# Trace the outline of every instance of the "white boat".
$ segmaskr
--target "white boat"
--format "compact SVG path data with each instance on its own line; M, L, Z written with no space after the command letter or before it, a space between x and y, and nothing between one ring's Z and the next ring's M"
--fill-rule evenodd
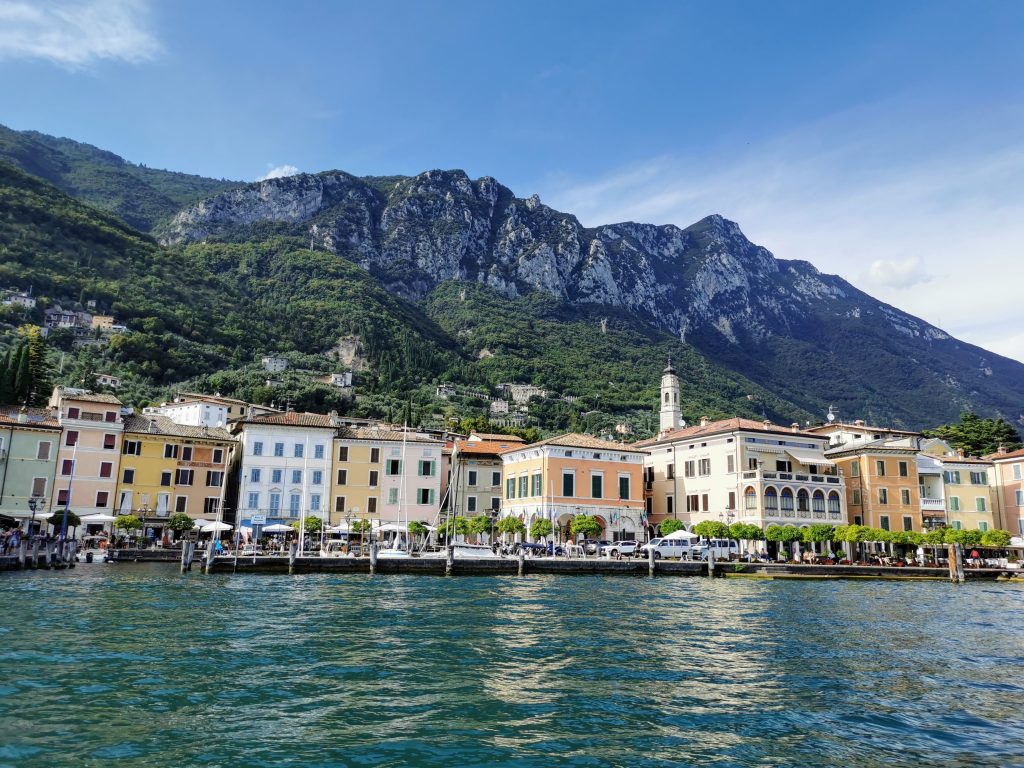
M502 556L494 552L490 546L479 544L471 544L463 542L457 542L452 545L454 550L453 555L455 559L501 559ZM447 558L447 550L446 548L439 551L424 553L422 557L443 558Z

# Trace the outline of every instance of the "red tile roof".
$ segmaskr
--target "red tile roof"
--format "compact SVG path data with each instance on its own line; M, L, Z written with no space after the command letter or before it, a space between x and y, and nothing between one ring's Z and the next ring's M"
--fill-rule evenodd
M456 442L456 448L460 454L498 456L502 451L525 447L525 441L507 441L503 442L495 441L476 441L472 442L461 440Z
M777 433L794 434L820 439L824 439L822 435L813 434L803 430L794 431L790 428L770 423L766 426L765 422L736 417L728 419L710 422L703 426L699 425L685 427L668 433L663 436L647 439L634 444L635 447L644 447L660 443L704 436L741 430L746 430Z
M7 406L0 406L0 423L6 427L12 425L16 426L20 424L25 427L55 429L60 430L60 424L49 409L37 408L24 408L26 422L19 422L19 415L22 410L21 406L13 405Z
M241 421L245 424L276 425L332 429L336 426L331 416L329 415L290 411L282 413L274 413L248 416Z
M624 444L600 439L586 434L569 433L526 445L509 447L501 452L505 454L524 449L550 445L555 446L599 450L605 450L634 453L644 453L636 444Z
M997 452L984 457L990 460L997 461L1008 459L1024 458L1024 448L1001 454Z

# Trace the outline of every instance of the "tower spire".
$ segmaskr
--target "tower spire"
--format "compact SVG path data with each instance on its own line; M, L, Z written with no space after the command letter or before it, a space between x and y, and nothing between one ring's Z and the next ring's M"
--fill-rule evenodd
M678 377L672 364L670 355L661 379L660 435L662 435L679 428L681 424L680 385Z

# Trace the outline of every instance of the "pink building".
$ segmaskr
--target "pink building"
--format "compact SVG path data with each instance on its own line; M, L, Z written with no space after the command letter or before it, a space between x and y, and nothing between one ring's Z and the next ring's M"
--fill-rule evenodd
M987 457L995 463L996 481L1002 513L1003 524L1012 535L1024 537L1024 449L1008 452L1001 447L1000 451Z
M122 440L123 425L121 415L121 403L114 395L94 393L88 390L58 387L54 391L49 404L56 411L57 419L63 429L57 459L56 474L51 501L52 510L62 510L67 503L70 510L82 516L100 513L111 513L114 505Z

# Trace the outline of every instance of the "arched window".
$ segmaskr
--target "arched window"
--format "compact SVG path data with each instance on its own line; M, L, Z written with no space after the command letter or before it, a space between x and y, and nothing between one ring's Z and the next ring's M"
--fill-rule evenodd
M757 497L756 490L752 487L747 487L744 492L745 508L749 510L755 510L757 507Z
M678 393L673 393L673 402L677 404L678 402Z
M812 508L814 512L825 512L825 498L823 492L819 490L816 490L813 495L812 500Z
M765 489L764 499L766 512L778 510L778 493L772 486Z
M809 495L806 489L799 489L797 496L797 505L798 511L805 512L810 511L809 499Z
M668 392L665 392L664 397L664 401L667 405L670 401L670 396Z
M794 500L792 490L788 488L784 488L781 493L781 507L783 511L793 512L794 508Z
M838 513L841 511L840 506L840 496L835 490L829 493L828 502L828 511Z

